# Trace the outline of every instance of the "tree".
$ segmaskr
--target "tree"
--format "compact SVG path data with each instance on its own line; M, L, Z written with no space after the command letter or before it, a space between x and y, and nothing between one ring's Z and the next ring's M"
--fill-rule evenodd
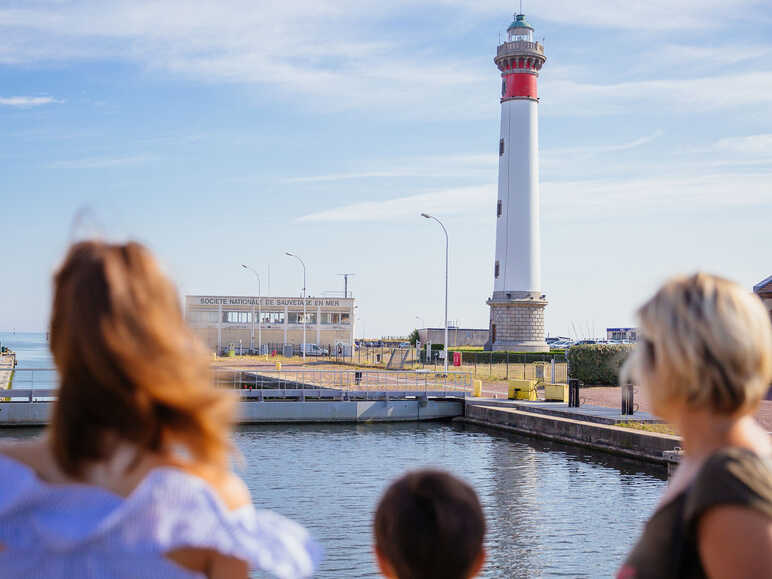
M419 339L419 334L418 329L414 329L409 335L409 339L411 346L415 346L417 342Z

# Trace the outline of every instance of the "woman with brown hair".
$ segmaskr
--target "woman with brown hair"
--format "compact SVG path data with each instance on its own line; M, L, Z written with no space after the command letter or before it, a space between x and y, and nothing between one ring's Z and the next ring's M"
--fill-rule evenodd
M212 387L205 353L184 322L176 292L148 250L134 242L120 245L89 241L74 244L56 275L50 331L51 348L61 381L50 426L38 440L0 445L0 573L4 577L246 577L250 567L266 570L280 577L310 577L319 559L319 549L302 527L272 512L255 510L245 484L228 468L231 451L228 435L233 416L234 398Z
M760 300L740 286L718 277L701 273L668 281L639 311L641 341L624 368L623 377L641 385L651 402L654 412L676 428L683 438L684 456L657 508L617 577L621 579L701 577L742 579L772 576L772 441L753 416L772 379L772 330L767 312Z

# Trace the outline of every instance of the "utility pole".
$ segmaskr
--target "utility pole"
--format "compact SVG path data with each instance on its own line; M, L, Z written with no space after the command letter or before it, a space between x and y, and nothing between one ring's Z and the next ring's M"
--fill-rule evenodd
M348 298L348 278L357 275L354 273L341 273L336 275L344 277L344 298Z

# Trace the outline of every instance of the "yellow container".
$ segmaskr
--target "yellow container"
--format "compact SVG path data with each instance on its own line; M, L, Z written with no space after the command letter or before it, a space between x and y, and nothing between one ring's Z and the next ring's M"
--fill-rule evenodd
M564 383L557 383L555 384L545 384L545 400L550 401L568 402L568 385Z
M281 371L281 362L276 361L276 369L277 371Z
M508 397L511 400L524 400L533 401L537 400L536 386L537 382L536 380L510 380L509 386Z
M482 393L482 381L478 379L474 380L473 381L473 389L472 396L475 397L481 397Z

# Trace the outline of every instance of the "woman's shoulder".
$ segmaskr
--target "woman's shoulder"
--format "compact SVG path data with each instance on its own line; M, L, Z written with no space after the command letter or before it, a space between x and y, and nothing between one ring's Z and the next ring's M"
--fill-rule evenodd
M227 469L214 468L208 465L183 464L174 466L187 474L192 475L204 481L229 511L236 510L252 503L250 492L242 479L233 472Z
M17 441L6 441L0 442L0 458L4 459L2 467L4 471L12 470L20 474L26 472L47 481L59 483L68 482L68 478L62 474L56 465L49 447L47 438L43 435L32 439Z
M714 452L705 462L697 474L688 495L685 511L686 518L694 520L711 507L722 505L731 505L748 507L762 512L772 518L772 456L761 456L749 449L738 447L730 447Z
M240 477L230 472L217 472L205 467L190 466L186 468L158 468L137 494L137 504L142 502L141 495L152 495L155 506L160 497L165 498L153 518L161 522L170 540L163 549L169 551L182 547L188 547L212 549L221 555L248 561L252 568L267 570L279 577L306 577L312 574L321 558L321 549L303 526L273 511L255 509L247 487Z

